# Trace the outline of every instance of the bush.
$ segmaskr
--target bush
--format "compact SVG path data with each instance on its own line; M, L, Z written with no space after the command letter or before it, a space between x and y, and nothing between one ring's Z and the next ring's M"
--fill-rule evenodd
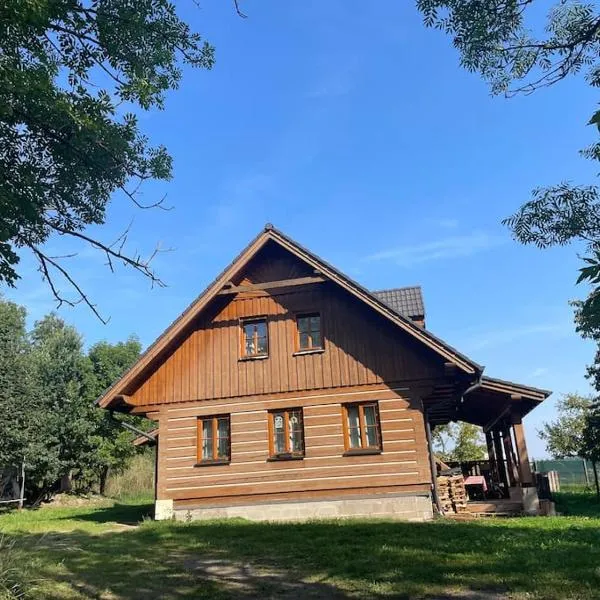
M155 456L153 449L149 450L133 457L125 471L119 474L113 476L109 475L106 487L106 495L110 497L117 498L136 496L153 496L154 492Z

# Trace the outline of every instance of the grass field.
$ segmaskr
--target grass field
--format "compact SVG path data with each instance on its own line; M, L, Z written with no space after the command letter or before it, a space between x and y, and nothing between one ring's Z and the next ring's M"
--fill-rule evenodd
M28 597L60 599L223 598L509 598L600 598L600 507L587 494L573 492L561 495L559 509L571 515L553 518L520 518L455 522L444 520L427 523L403 523L387 521L337 521L284 524L249 523L241 520L200 523L151 522L143 519L151 507L142 498L118 502L109 500L72 507L47 507L34 511L15 512L0 516L0 571L14 568L12 579L25 578Z

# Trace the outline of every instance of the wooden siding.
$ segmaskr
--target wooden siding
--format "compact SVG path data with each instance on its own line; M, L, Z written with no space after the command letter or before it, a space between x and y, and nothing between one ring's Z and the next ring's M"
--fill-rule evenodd
M361 390L350 388L301 396L282 395L260 396L221 403L216 400L163 406L160 410L160 439L158 469L158 499L168 499L195 504L241 502L251 497L277 499L306 496L386 493L417 489L425 492L430 481L429 462L423 420L418 399L411 400L409 390L377 386ZM376 399L379 404L382 431L383 453L359 456L344 456L341 403ZM301 460L268 462L268 409L303 406L304 416L305 458ZM218 413L231 413L231 464L196 467L196 430L198 417Z
M432 379L443 375L443 363L439 357L354 298L328 283L307 286L293 290L240 294L233 298L222 298L175 350L132 395L131 402L139 407L166 403L218 398L235 398L248 395L366 385L389 382ZM241 341L239 319L264 315L268 318L269 358L240 360ZM296 316L297 312L320 312L324 339L324 352L296 355ZM280 266L278 272L288 273Z

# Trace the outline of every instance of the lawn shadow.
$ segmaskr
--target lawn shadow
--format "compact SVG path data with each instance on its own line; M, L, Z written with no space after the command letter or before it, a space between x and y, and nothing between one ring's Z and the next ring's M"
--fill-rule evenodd
M553 493L553 497L556 503L556 508L559 513L571 516L579 516L595 518L600 518L600 502L594 490L582 488L576 489L567 489L563 491Z
M504 598L504 592L534 594L542 598L564 598L567 589L572 597L600 598L596 568L600 560L597 528L580 526L551 528L542 518L526 520L521 527L516 520L489 524L453 522L430 523L368 522L347 521L288 524L251 523L239 520L202 523L148 523L134 529L93 535L79 530L35 540L35 536L21 536L23 544L35 541L41 579L71 585L84 599L113 596L128 600L159 597L168 600L187 598L476 598Z
M118 502L110 506L99 507L92 512L83 512L75 514L70 514L60 518L61 520L78 521L83 521L97 523L116 523L126 525L135 525L145 520L153 517L154 509L154 504L123 504Z

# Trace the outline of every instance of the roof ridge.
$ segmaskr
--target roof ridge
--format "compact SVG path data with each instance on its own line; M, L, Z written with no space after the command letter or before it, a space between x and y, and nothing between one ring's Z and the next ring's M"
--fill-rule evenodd
M410 289L422 289L422 285L418 284L420 285L414 285L404 286L392 288L388 288L375 290L371 290L371 293L378 293L387 292L400 291Z

